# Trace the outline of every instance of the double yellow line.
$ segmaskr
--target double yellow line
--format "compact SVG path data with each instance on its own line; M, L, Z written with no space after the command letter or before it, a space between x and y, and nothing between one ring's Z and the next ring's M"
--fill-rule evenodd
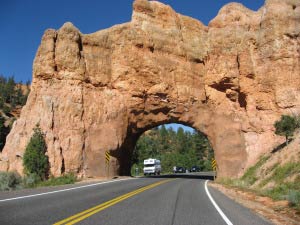
M124 200L140 193L147 190L155 187L162 184L170 181L174 179L168 179L166 180L160 181L136 190L120 196L111 200L91 208L76 214L72 216L60 221L55 223L54 225L71 225L79 222L93 215L94 214L99 212Z

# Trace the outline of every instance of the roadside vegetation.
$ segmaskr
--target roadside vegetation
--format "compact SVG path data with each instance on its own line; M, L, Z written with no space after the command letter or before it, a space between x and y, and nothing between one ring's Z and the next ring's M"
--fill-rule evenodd
M42 181L37 177L33 175L32 175L21 177L18 173L14 172L0 172L0 191L9 191L22 189L27 188L33 188L47 186L55 186L59 185L72 184L76 182L77 180L76 176L73 174L66 174L60 177L51 177L47 180Z
M131 174L135 175L135 169L138 168L139 173L143 174L143 160L149 158L156 158L161 160L162 172L165 173L171 173L174 166L180 166L189 169L193 166L198 166L203 171L208 171L212 170L211 165L211 160L213 157L213 150L210 145L208 139L202 133L185 131L181 127L175 132L171 127L167 129L164 125L162 125L146 132L140 137L137 143L133 154Z
M276 130L275 129L275 134L283 136L285 136L286 140L286 145L288 145L289 138L292 137L296 129L300 127L300 123L299 125L300 120L299 120L300 118L294 117L296 116L282 115L280 120L275 122L274 126Z
M4 172L0 171L0 191L8 191L22 188L22 177L18 174L14 172Z
M42 180L32 178L29 176L25 177L24 183L24 187L27 188L41 187L48 186L55 186L69 184L74 184L77 180L76 176L72 173L68 174L65 174L59 177L51 177L46 180L40 181Z
M44 138L44 134L38 125L34 128L34 132L26 148L23 158L25 173L24 177L21 177L17 172L0 172L0 191L7 191L25 188L31 188L43 186L51 186L76 183L77 177L73 174L65 174L60 177L54 177L49 174L49 165L47 153L47 147ZM26 103L30 90L30 83L28 80L25 84L22 82L17 83L13 76L7 77L0 75L0 152L1 152L5 144L6 137L10 131L13 123L19 116L21 109Z
M47 153L47 147L44 139L44 135L40 128L38 123L34 129L34 132L26 148L25 152L23 156L23 163L25 175L22 177L15 172L0 172L0 191L8 191L18 189L27 188L31 188L45 186L53 186L67 184L73 184L78 180L74 174L65 174L60 177L54 177L49 174L49 165Z
M253 166L249 168L241 178L237 179L219 179L218 182L228 186L234 187L253 192L259 195L269 197L276 201L279 200L287 200L290 206L300 212L300 159L299 142L300 134L299 127L300 129L299 117L286 115L283 115L279 121L276 121L274 125L276 134L285 137L286 143L282 146L275 148L275 151L261 157L259 161Z
M25 152L23 156L23 164L25 173L27 176L34 175L38 179L42 181L46 180L48 177L49 171L49 167L48 156L46 155L46 151L47 149L46 144L44 140L44 135L41 130L39 126L39 124L38 123L34 129L34 133L29 142L25 150Z
M29 93L29 89L30 83L29 81L24 84L21 82L18 83L15 81L13 76L6 78L5 76L1 75L0 76L0 109L6 114L8 114L19 106L21 106L25 105Z
M13 76L7 77L0 75L0 152L1 152L5 144L6 137L10 131L13 123L19 115L21 108L25 105L28 95L30 91L30 82L26 82L26 85L21 82L18 83L15 81Z

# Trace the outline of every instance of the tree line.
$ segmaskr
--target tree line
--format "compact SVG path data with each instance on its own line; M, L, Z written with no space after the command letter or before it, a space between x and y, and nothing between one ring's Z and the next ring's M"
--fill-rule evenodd
M11 114L16 108L20 108L25 105L29 93L30 87L30 83L28 80L25 85L21 82L17 83L13 76L7 77L0 75L0 152L1 152L5 144L6 137L11 129L12 124L15 119L13 115Z
M146 132L140 137L133 152L132 161L132 174L135 174L135 169L138 168L140 173L142 172L143 166L143 160L149 158L156 158L161 160L162 169L164 173L172 172L173 166L180 166L189 169L193 166L198 166L203 171L207 171L211 170L211 160L214 154L209 142L204 134L196 131L192 132L186 131L181 127L176 131L171 128L166 129L165 125L162 125Z
M11 76L7 78L5 76L1 75L0 76L0 109L4 111L5 115L11 111L17 107L15 106L21 106L25 105L29 92L29 87L30 83L28 80L25 85L21 82L17 83L14 78L15 77ZM26 85L27 90L23 90L22 87Z

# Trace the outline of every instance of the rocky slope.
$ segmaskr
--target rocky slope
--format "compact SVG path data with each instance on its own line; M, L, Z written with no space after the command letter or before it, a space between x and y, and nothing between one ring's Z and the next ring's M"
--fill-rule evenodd
M283 143L276 148L270 153L264 156L264 161L259 167L258 165L253 175L255 182L249 187L252 189L267 190L271 190L285 184L291 183L293 187L286 186L290 191L294 189L299 192L299 202L300 200L300 151L299 147L300 141L300 134L298 130L294 138L287 146Z
M0 156L0 170L16 170L22 174L22 158L25 147L31 137L33 128L38 122L45 134L52 174L56 176L66 172L74 172L81 176L103 176L105 172L105 151L110 151L112 158L110 165L111 175L128 174L130 167L129 163L133 148L139 136L148 129L166 123L176 122L190 126L206 134L214 148L220 176L239 176L263 154L269 152L283 140L275 136L273 124L282 114L300 113L300 73L300 2L296 0L267 0L260 10L254 12L237 3L228 4L221 9L216 17L206 26L194 19L178 14L170 7L154 1L136 0L133 5L132 20L128 23L119 25L90 34L83 34L70 23L66 23L57 31L50 29L45 32L34 61L32 89L27 103L7 139L6 145Z
M230 180L226 179L224 180L220 179L218 183L210 183L231 198L269 219L275 224L286 224L293 225L300 224L300 150L299 146L300 140L300 134L299 129L295 134L292 141L286 146L284 142L272 151L261 158L258 163L249 169L242 178Z

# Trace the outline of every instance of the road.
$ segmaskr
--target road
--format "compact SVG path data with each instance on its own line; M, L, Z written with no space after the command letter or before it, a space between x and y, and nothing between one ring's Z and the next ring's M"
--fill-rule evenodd
M97 183L85 187L76 185L71 187L67 187L69 190L59 191L67 188L65 187L47 188L50 193L44 194L43 190L27 190L24 198L24 191L16 192L0 192L0 224L16 225L53 224L94 224L117 225L195 225L204 224L215 225L238 224L249 225L269 225L271 223L253 213L249 210L234 202L215 189L208 187L206 192L206 181L200 176L178 175L180 176L167 176L129 179L123 180L114 180L108 183ZM223 212L218 212L216 208L217 207ZM212 200L208 196L210 193ZM214 201L216 206L211 202Z

